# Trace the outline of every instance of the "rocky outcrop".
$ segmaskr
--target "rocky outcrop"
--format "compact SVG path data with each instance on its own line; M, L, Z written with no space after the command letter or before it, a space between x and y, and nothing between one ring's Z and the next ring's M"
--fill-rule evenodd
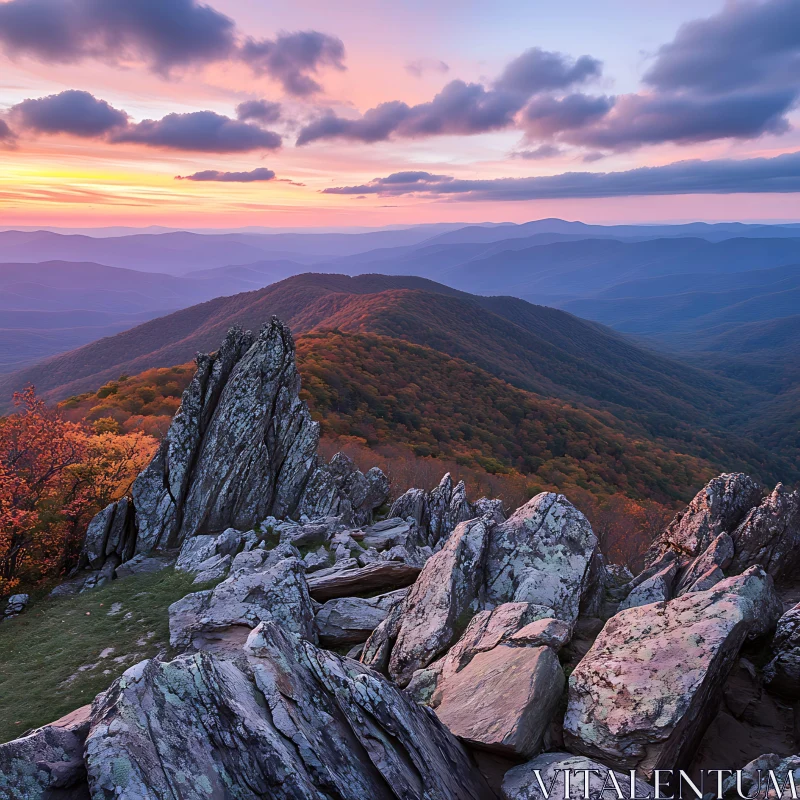
M273 621L292 634L316 642L317 637L312 602L309 595L301 562L296 558L289 557L276 562L267 560L259 568L236 569L236 561L230 576L213 589L189 594L169 607L170 642L173 647L213 647L215 642L240 644L247 632L265 620ZM266 555L253 552L253 556Z
M582 605L594 602L594 595L602 589L600 585L604 571L592 567L599 553L598 542L587 519L562 495L542 492L517 510L510 518L493 529L488 552L486 575L486 600L495 604L514 601L535 603L553 609L552 616L571 622L576 619Z
M207 653L183 656L169 663L146 661L127 671L97 703L86 747L86 761L92 795L130 800L147 797L235 797L239 800L316 800L324 796L353 800L388 800L399 797L439 800L488 800L493 796L459 742L431 715L380 676L358 664L292 638L276 625L268 622L249 635L246 660L226 661Z
M603 588L605 570L596 539L586 518L561 495L542 493L520 508L507 520L498 522L493 514L459 524L449 536L440 552L428 561L404 603L377 628L366 644L362 660L377 669L384 670L403 687L410 682L415 671L425 668L454 645L478 611L490 611L511 603L522 607L535 606L542 610L537 617L560 619L571 626L581 609L594 605ZM418 679L414 691L428 697L439 676L435 668L431 674ZM533 617L516 627L512 633L532 621ZM492 617L478 619L478 626Z
M337 516L347 523L355 525L363 525L371 523L374 511L385 504L389 497L389 482L383 472L376 467L363 474L349 457L342 453L336 453L329 464L319 464L311 475L299 503L297 512L313 519L317 518Z
M529 757L539 751L547 728L560 702L565 679L555 651L548 647L514 647L499 645L488 651L477 653L463 670L442 677L431 699L431 704L440 720L457 736L475 747L510 756Z
M57 721L36 730L21 738L0 745L0 795L6 800L46 800L60 798L67 800L76 800L90 797L86 788L86 771L83 760L83 749L90 725L90 707L86 706Z
M408 589L401 589L390 593L371 598L348 597L330 600L323 605L316 615L316 622L321 645L328 647L338 647L344 645L365 642L369 636L386 618L395 606L402 602L407 593Z
M667 528L650 549L647 560L649 565L667 550L673 550L682 556L694 558L702 553L719 534L733 531L749 511L761 502L763 488L757 481L741 473L725 473L710 481L693 499L685 510L677 514Z
M478 608L483 569L490 528L484 520L472 520L460 523L449 537L441 551L429 559L411 590L399 608L401 616L388 666L390 676L403 687L409 682L414 671L427 665L454 644ZM385 628L393 626L391 615L373 635L382 639L385 635ZM370 653L376 644L367 642L365 654Z
M731 534L735 551L730 564L731 571L737 573L754 564L760 564L780 583L797 578L800 567L800 491L790 492L779 483L773 492L758 506L750 510L742 522Z
M283 519L302 513L337 514L346 522L365 523L388 496L388 481L378 468L363 475L345 455L336 455L329 466L317 463L319 428L298 396L300 381L294 358L294 343L289 329L274 318L256 337L237 328L231 329L216 354L197 356L197 371L182 398L182 402L154 458L133 484L132 496L104 509L88 526L83 562L96 570L114 553L123 562L138 554L178 547L194 536L216 534L230 528L247 532L269 517Z
M570 676L568 707L564 723L565 741L570 750L605 761L615 768L634 769L649 777L655 769L687 766L692 753L716 710L722 685L746 638L765 635L780 617L781 607L770 576L756 566L737 577L726 579L707 591L690 593L666 603L659 603L623 610L608 621L592 647Z
M410 489L392 504L390 517L413 518L425 539L424 543L435 548L449 536L459 523L481 516L490 515L496 517L499 522L503 517L501 501L482 498L473 505L468 501L464 481L454 485L450 473L446 473L436 487L429 492L419 489Z
M771 691L795 700L800 700L800 603L785 613L778 622L772 645L773 657L764 670L765 680Z
M604 765L584 757L565 753L554 752L541 754L526 763L511 769L505 774L502 784L502 795L505 800L549 800L553 798L568 798L572 800L607 800L610 796L624 800L649 798L654 796L653 787L641 780L635 779L632 792L630 775L608 770ZM585 791L587 783L589 792ZM569 781L565 787L565 780Z

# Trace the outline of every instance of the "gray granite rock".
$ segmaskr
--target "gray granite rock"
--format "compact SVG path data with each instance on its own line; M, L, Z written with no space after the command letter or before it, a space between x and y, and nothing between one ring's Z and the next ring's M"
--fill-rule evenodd
M794 700L800 700L800 603L783 614L778 622L772 645L773 657L764 670L765 681L772 692L778 693Z
M348 800L391 800L399 797L432 800L489 800L493 795L459 742L431 715L380 676L350 659L345 659L288 636L279 626L266 622L248 637L247 656L234 662L206 653L182 656L171 662L146 661L128 670L95 706L85 754L92 796L122 800L234 798L238 800L320 800L323 796Z
M339 516L344 522L356 525L362 525L371 523L375 510L387 502L389 495L389 481L380 469L374 467L365 475L358 469L352 459L342 453L336 453L328 464L318 463L309 478L298 506L298 513L313 519L322 517Z
M298 397L299 378L294 361L294 345L289 329L274 319L255 337L236 328L231 329L217 353L197 356L197 372L183 395L182 402L154 458L133 484L131 501L125 515L126 536L120 535L113 548L123 561L136 554L147 554L155 550L176 547L196 535L211 534L230 528L249 530L268 516L282 518L295 513L311 473L315 469L319 427ZM112 512L106 509L91 523L85 558L97 560L104 540L107 557L115 520L128 500L124 500Z
M252 629L265 620L274 621L290 633L315 642L317 637L313 610L301 564L297 558L285 558L274 564L264 563L261 570L233 570L228 578L213 589L189 594L169 607L170 642L173 647L184 648L192 646L198 649L212 646L215 641L227 641L232 628ZM239 642L240 637L234 637L233 642Z
M790 492L779 483L775 489L761 504L750 510L744 519L731 534L735 550L730 566L731 572L738 573L755 564L761 564L779 583L796 582L800 566L800 491Z
M508 520L494 527L491 534L486 566L486 600L496 604L514 601L530 602L553 608L553 616L572 622L577 618L583 600L598 591L597 582L601 579L597 571L592 570L592 563L599 552L598 542L587 519L562 495L542 492L514 512Z
M409 682L415 670L428 665L457 641L472 617L478 610L484 563L489 537L489 528L483 520L472 520L460 523L448 538L443 548L427 562L402 605L402 619L393 648L388 668L390 676L403 687Z
M393 608L403 600L407 593L408 589L401 589L390 593L371 598L344 597L327 601L316 614L316 621L321 645L332 648L344 645L365 642L373 631L384 621Z

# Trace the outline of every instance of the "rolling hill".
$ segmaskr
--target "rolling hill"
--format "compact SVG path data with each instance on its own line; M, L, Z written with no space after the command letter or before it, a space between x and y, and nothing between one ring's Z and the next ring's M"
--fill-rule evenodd
M231 324L255 329L276 313L298 333L333 330L398 338L465 361L517 387L540 395L612 414L621 431L730 468L741 468L766 476L794 474L784 454L774 454L741 437L729 425L742 419L742 406L753 407L770 399L769 395L639 347L613 331L558 310L534 306L516 298L472 296L423 279L372 275L358 277L306 274L284 280L265 289L217 299L170 314L21 371L0 380L0 394L4 397L29 382L48 398L57 399L93 390L122 374L135 374L146 369L184 363L198 351L214 350Z

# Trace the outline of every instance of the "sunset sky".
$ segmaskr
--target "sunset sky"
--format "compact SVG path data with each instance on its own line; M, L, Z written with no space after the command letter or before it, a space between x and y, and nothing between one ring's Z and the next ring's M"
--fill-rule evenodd
M717 0L605 0L461 2L360 0L278 3L245 0L62 0L0 0L0 225L161 225L195 227L379 225L443 221L519 221L552 216L596 222L707 220L800 220L800 1L724 2Z

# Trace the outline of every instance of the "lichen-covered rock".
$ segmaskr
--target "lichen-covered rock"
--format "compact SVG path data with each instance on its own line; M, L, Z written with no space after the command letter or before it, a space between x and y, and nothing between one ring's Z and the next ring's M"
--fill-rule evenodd
M506 521L494 527L491 534L486 569L487 579L486 583L487 601L497 603L516 601L535 603L553 608L553 616L572 622L577 618L582 600L597 591L598 571L592 570L592 563L599 551L597 540L587 519L562 495L541 492L520 508Z
M342 453L336 453L328 464L319 463L308 480L297 508L298 513L303 514L312 519L337 516L347 523L363 525L372 521L374 511L387 502L389 495L389 481L380 469L373 468L365 475L358 469L352 459Z
M750 510L742 522L731 534L736 549L730 565L730 570L737 574L753 564L760 564L780 583L797 578L800 567L800 491L790 492L779 483L773 492L758 506Z
M509 756L530 757L539 751L546 730L560 702L565 680L556 652L548 647L513 647L499 645L490 650L476 654L463 670L441 676L430 703L439 718L456 736L476 747Z
M463 748L439 722L382 677L356 663L290 637L276 625L267 622L251 634L247 645L248 657L232 662L205 653L183 656L171 662L146 661L128 670L96 705L86 748L89 781L94 797L113 797L119 800L171 800L178 795L184 800L263 800L317 800L325 796L345 800L393 800L398 797L422 800L488 800L493 796Z
M183 395L182 402L153 460L134 482L125 518L128 534L120 536L115 551L124 561L136 554L180 546L187 539L228 529L248 530L270 515L281 518L294 513L316 462L319 427L311 418L306 405L298 399L299 379L294 360L294 343L288 329L275 318L256 337L232 327L219 350L211 355L197 355L197 372ZM107 556L114 522L126 501L120 501L112 515L108 508L90 525L91 539L86 558L96 558L104 536Z
M442 549L428 561L402 604L402 618L389 663L389 674L399 685L404 686L409 682L415 670L426 666L456 642L477 610L482 582L484 562L489 538L489 529L485 521L478 519L460 523L450 535Z
M778 622L772 645L773 658L764 669L765 680L770 690L795 700L800 699L800 603L785 613Z
M502 506L498 506L499 501L492 501L482 498L479 507L470 504L466 495L466 488L462 480L454 486L450 473L446 473L436 487L429 492L418 489L410 489L393 503L389 516L406 519L413 518L429 546L435 549L446 539L459 523L487 514L493 517L502 516Z
M547 800L566 797L570 800L607 800L611 797L627 800L653 797L653 787L641 780L635 778L633 794L631 790L631 775L608 770L604 765L584 757L565 753L552 752L539 755L524 764L514 767L505 774L502 785L503 800ZM588 794L586 793L584 775L588 778ZM565 778L568 774L569 782L565 788Z
M248 630L267 620L274 621L290 633L316 642L316 631L313 606L309 595L301 562L296 558L286 558L273 565L265 565L264 571L233 570L231 575L213 589L189 594L169 607L170 642L173 647L185 648L191 645L200 650L224 636L233 628L242 627Z
M21 738L0 745L0 795L5 800L47 800L58 796L78 798L89 797L85 787L86 771L82 758L84 742L89 731L90 706L85 706L54 722L38 729Z
M724 580L708 591L686 594L671 601L627 609L609 619L594 644L570 676L568 708L564 722L565 741L570 750L600 759L616 768L636 769L649 778L655 769L685 767L716 710L723 683L746 638L765 634L780 616L780 603L769 575L759 568L751 568L740 576Z
M408 589L402 589L372 598L347 597L328 600L317 613L316 620L320 642L324 647L338 647L342 645L365 642L373 631L383 622L394 607L403 600L407 593Z
M649 565L667 550L673 550L685 557L693 558L701 554L719 534L733 531L749 511L761 502L763 488L757 481L741 473L725 473L711 480L693 499L684 511L679 512L648 552L647 561Z

